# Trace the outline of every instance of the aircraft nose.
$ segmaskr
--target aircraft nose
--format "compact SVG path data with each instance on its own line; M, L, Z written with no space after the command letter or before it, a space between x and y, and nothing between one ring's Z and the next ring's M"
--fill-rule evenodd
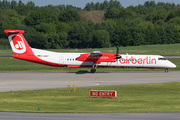
M176 65L173 63L171 63L169 67L170 68L176 68Z

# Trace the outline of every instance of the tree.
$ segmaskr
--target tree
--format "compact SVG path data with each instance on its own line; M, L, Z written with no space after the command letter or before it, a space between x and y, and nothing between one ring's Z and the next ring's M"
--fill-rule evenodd
M81 20L81 18L78 12L79 11L71 10L68 10L61 12L58 17L59 17L59 21L64 22L76 22Z
M36 12L31 12L31 14L27 17L24 19L25 24L29 26L33 26L37 25L41 23L49 23L58 24L58 19L56 15L55 17L55 15L44 12L34 11Z
M60 14L60 9L59 11L58 7L53 7L49 12L49 13L54 15L57 16Z
M95 10L100 10L101 8L100 3L98 1L95 5Z
M172 24L179 25L180 23L180 17L176 17L171 19L168 21L168 24Z
M25 33L24 34L32 32L35 32L35 29L26 25L22 24L16 24L13 29L20 30L24 30Z
M82 25L75 25L69 30L68 34L68 38L69 46L72 48L85 48L89 45L86 43L86 30L84 26Z
M10 7L10 2L6 1L8 0L3 0L2 3L2 5L1 5L3 9L9 9Z
M60 22L60 23L56 25L56 29L57 33L67 33L69 31L70 27L70 25L64 22Z
M34 48L46 49L50 48L48 46L48 39L46 38L48 38L44 33L32 32L34 33L29 33L25 34L25 37L30 46Z
M105 0L102 5L102 10L106 11L108 8L108 2L109 1Z
M119 13L118 18L122 18L126 19L129 18L134 17L131 11L125 10L127 9L122 8Z
M61 44L61 43L59 39L59 35L55 33L50 33L52 34L47 34L48 42L48 46L47 47L51 49L55 49L60 48Z
M59 35L59 39L58 43L59 41L59 45L61 48L65 48L68 47L69 43L67 40L68 36L68 34L66 33L60 33Z
M10 13L9 13L8 17L9 15L8 24L13 25L20 24L22 20L23 20L21 16L19 15L14 11L13 11Z
M92 38L92 43L91 47L96 48L103 48L111 46L110 45L110 37L108 31L104 30L95 30L97 31L93 31L92 36L91 40Z
M180 16L180 10L176 10L174 13L174 11L170 12L166 20L167 21L168 21L173 18Z
M120 2L116 0L115 1L111 0L110 1L108 7L108 9L117 8L122 8L122 6Z
M18 5L16 1L12 0L11 3L11 7L10 8L15 10L16 8L17 10Z
M158 10L160 11L153 12L148 15L146 19L147 20L153 22L151 23L156 23L157 25L158 21L165 21L167 17L168 14L167 13L165 10Z
M27 5L26 3L26 8L24 8L29 10L27 11L32 10L35 8L35 3L31 1L28 1Z
M168 44L166 43L171 44L175 43L175 39L176 39L174 34L175 28L176 27L172 24L170 24L166 26L165 29L166 36L167 40L167 41L168 42L164 41L164 45L165 43Z
M84 9L84 10L89 11L91 10L91 4L89 3L87 3Z
M40 23L40 24L35 26L36 30L40 32L43 32L47 34L48 32L48 34L52 33L56 33L56 28L55 24L49 23L50 24L46 23Z
M114 8L109 10L104 14L106 19L115 19L119 18L119 15L120 11L118 9Z

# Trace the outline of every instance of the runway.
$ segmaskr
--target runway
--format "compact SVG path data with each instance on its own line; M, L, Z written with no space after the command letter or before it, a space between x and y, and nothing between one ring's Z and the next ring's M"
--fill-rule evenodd
M179 120L180 116L180 114L178 113L95 113L97 114L91 113L82 113L84 114L79 113L75 114L71 113L61 113L63 114L47 113L12 113L0 112L0 119L3 120Z
M67 87L67 84L71 84L69 85L75 84L77 88L78 87L94 86L113 85L134 84L154 83L173 82L180 81L180 76L179 71L168 71L170 72L166 73L163 71L143 71L133 72L128 71L126 72L98 72L94 74L89 73L85 72L55 72L1 72L0 75L0 92L14 91L27 90L48 89L59 88L63 88Z
M25 90L44 89L59 88L63 88L67 87L67 84L76 84L76 87L96 86L111 85L137 84L154 83L175 82L180 81L180 76L179 71L169 71L167 74L163 71L143 71L132 72L98 72L93 74L86 72L49 72L0 72L0 92L16 91ZM56 120L85 120L83 119L90 120L110 120L108 119L115 120L131 120L135 119L140 120L150 120L154 119L163 120L178 120L180 117L180 113L88 113L79 114L63 113L58 114L42 113L18 113L4 112L0 112L0 119L7 120L22 120L26 119L31 120L37 119L38 120L47 120L51 119Z

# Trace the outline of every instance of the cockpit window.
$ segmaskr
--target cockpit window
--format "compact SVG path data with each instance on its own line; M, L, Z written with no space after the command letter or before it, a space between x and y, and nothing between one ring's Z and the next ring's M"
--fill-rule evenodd
M158 60L168 60L165 58L158 58Z

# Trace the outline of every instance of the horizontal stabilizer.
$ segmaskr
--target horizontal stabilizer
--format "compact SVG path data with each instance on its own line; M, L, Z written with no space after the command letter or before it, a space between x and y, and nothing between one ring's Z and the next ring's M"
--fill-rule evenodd
M20 33L18 34L23 34L25 32L22 30L5 30L3 31L7 34L10 33L11 34L15 34Z

